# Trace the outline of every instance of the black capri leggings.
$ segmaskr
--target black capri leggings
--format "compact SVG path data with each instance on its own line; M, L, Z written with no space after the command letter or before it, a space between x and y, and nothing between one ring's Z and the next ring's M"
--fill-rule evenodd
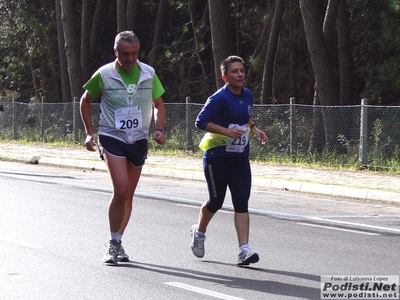
M240 213L244 213L248 212L248 203L250 195L251 185L251 171L248 157L222 157L218 158L203 158L203 166L209 193L209 199L206 204L209 211L215 213L222 207L225 198L227 187L229 187L235 212Z

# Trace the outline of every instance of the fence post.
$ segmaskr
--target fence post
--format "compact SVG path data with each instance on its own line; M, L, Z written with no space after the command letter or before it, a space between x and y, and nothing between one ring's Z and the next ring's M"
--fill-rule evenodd
M291 97L290 100L290 110L289 108L290 114L290 159L292 159L297 147L297 139L296 126L295 107L295 97Z
M191 126L192 125L191 118L191 97L189 96L187 97L186 98L186 107L185 122L186 136L187 150L192 151L193 149L192 135Z
M40 123L41 137L43 143L44 141L44 128L43 124L44 112L44 96L42 96L41 99L41 105L40 114L41 114L40 119Z
M362 167L363 167L367 166L368 162L367 147L367 140L368 128L367 130L368 120L367 108L368 100L365 98L361 100L360 125L360 135L359 156L359 162L361 166Z
M15 98L13 94L13 136L15 141L17 138L17 132L15 128Z
M72 105L73 115L73 133L74 141L77 141L78 139L78 131L77 116L76 109L77 97L75 97L74 96Z
M17 109L17 105L15 101L15 97L13 94L13 128L14 140L18 139L18 130Z

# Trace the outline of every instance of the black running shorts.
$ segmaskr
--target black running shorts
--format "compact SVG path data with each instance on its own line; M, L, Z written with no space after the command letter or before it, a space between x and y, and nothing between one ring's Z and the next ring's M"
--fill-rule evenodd
M143 139L136 141L132 144L128 144L121 141L117 139L107 136L103 135L99 135L99 148L100 156L104 161L104 150L111 155L117 157L126 158L133 166L138 167L143 166L147 157L148 147L148 143L147 139Z

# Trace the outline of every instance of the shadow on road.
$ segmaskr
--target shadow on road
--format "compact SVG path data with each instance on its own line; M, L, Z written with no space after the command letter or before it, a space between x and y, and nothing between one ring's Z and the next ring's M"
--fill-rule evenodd
M141 262L129 262L131 263L117 265L120 267L132 268L152 272L156 272L161 274L200 281L206 281L219 284L230 288L239 289L246 289L263 293L270 294L308 299L318 299L320 295L320 289L294 284L270 280L271 277L276 278L272 275L279 275L297 278L320 283L320 276L309 274L279 270L275 270L252 267L239 267L242 269L264 273L265 279L252 279L246 278L246 274L241 277L228 276L215 273L198 271L196 270L181 268L159 265L149 264ZM238 268L236 265L212 261L203 260L202 263L223 265L230 267Z

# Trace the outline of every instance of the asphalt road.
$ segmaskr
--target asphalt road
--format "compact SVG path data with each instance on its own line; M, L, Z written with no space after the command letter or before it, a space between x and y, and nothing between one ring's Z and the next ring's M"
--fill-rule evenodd
M285 191L253 190L251 202L251 246L260 254L260 262L250 267L236 267L237 244L229 198L224 209L217 214L210 225L207 234L205 258L199 260L190 253L190 228L197 220L199 205L207 196L205 183L180 180L171 180L142 176L135 199L131 222L123 239L125 248L132 261L114 266L106 266L101 261L108 235L107 205L112 192L107 173L0 162L0 299L257 299L320 299L320 275L400 275L400 207L375 203L355 202L343 199L298 195Z

